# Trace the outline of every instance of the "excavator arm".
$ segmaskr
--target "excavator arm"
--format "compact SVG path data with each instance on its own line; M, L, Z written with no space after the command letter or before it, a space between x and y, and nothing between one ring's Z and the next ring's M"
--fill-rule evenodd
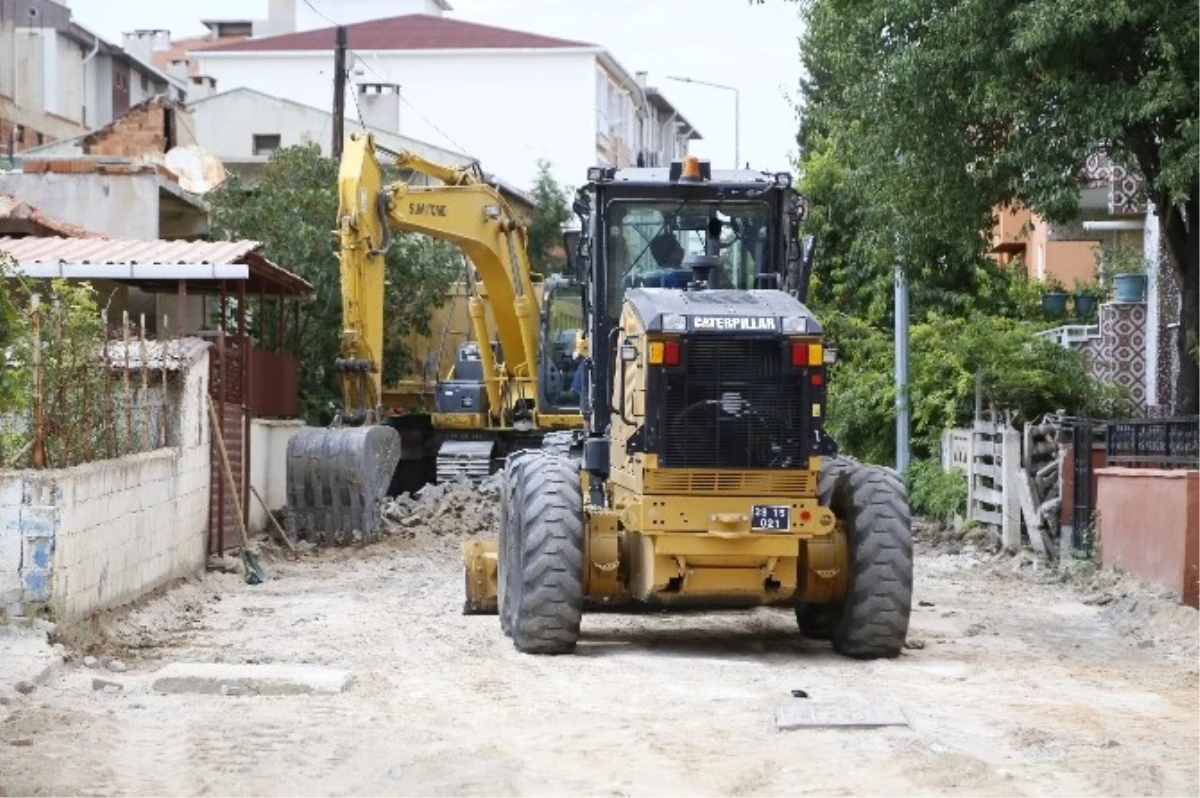
M402 181L384 186L371 135L354 134L346 141L339 177L339 216L341 227L341 265L344 321L342 369L345 407L353 418L368 414L381 395L381 363L384 325L383 290L383 256L392 230L420 233L456 244L472 262L485 288L504 357L503 365L495 362L489 346L480 346L491 410L498 415L504 403L500 393L507 383L516 384L515 396L536 398L539 305L527 256L527 233L524 225L497 190L482 180L475 167L455 168L434 163L410 152L400 152L395 165L440 180L444 185L413 185ZM472 296L470 313L478 340L483 344L491 339L486 328L483 300Z
M526 254L526 228L497 190L485 182L477 166L454 168L434 163L408 152L398 154L396 166L437 179L442 185L418 186L403 181L386 185L371 134L353 134L346 139L338 175L338 227L342 306L341 354L335 364L343 392L343 406L330 429L304 428L290 439L288 451L288 523L292 534L326 542L373 538L382 523L381 506L402 453L401 436L385 423L388 410L382 406L382 373L385 321L385 257L393 231L416 232L456 244L473 263L485 288L503 355L502 364L493 357L483 298L474 294L468 305L477 340L489 403L489 426L500 427L530 421L536 404L539 303Z

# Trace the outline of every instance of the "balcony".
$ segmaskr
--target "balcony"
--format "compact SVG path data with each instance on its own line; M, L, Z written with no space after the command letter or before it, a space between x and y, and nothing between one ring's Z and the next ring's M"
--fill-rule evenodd
M1011 256L1023 253L1028 243L1029 235L1032 228L1032 216L1030 210L1022 206L999 211L998 218L992 232L992 252Z

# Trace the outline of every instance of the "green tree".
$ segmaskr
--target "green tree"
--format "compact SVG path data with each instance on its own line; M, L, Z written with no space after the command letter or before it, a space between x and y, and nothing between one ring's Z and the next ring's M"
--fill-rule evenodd
M528 255L533 269L544 274L562 272L568 263L564 254L558 254L563 242L562 225L570 219L570 210L566 192L555 180L550 171L551 163L539 159L537 176L532 193L535 203L535 209L529 224Z
M810 227L820 238L823 271L814 297L851 307L879 323L885 314L888 280L897 242L909 272L916 315L932 308L962 316L982 307L975 296L996 270L981 260L996 207L1021 202L1055 223L1079 217L1079 176L1088 156L1099 152L1142 173L1159 218L1174 276L1182 292L1180 351L1181 370L1175 396L1181 412L1196 413L1200 381L1195 361L1200 275L1200 128L1197 121L1200 14L1196 5L1173 0L867 0L802 0L804 82L799 136L801 173L813 206Z
M316 293L303 304L300 321L302 413L311 424L327 424L341 399L340 387L333 366L340 349L342 314L340 275L336 253L337 163L321 155L319 148L311 145L277 149L253 188L234 175L211 197L213 235L261 241L265 257L313 283ZM395 232L385 259L385 319L386 329L383 374L385 384L395 381L412 367L412 357L401 339L412 330L428 335L429 314L442 301L448 286L461 270L461 253L449 244L419 235Z
M969 425L973 415L977 372L982 374L983 404L1015 412L1017 424L1060 409L1072 414L1114 418L1132 410L1125 392L1096 382L1089 376L1081 354L1036 336L1033 325L1001 317L978 314L965 318L935 316L913 325L911 332L910 367L910 397L912 409L912 452L915 459L935 457L944 429ZM893 343L890 335L851 315L828 314L825 325L826 334L838 347L838 361L831 369L827 426L831 434L846 451L873 462L894 461L894 428Z

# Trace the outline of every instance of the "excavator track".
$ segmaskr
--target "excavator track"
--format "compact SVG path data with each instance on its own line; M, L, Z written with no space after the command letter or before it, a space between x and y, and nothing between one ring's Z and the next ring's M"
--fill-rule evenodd
M478 482L487 478L492 472L492 454L496 444L494 440L445 440L438 449L436 464L437 482L442 483L451 482L464 477L470 482Z

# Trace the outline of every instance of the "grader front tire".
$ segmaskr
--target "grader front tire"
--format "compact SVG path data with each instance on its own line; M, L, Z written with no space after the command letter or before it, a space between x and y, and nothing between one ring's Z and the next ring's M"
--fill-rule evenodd
M808 605L797 609L797 617L802 629L809 625L815 636L826 633L836 651L846 656L865 659L896 657L903 649L910 618L913 574L911 530L911 517L906 489L900 479L888 470L855 462L830 459L822 470L819 488L822 504L830 506L845 525L850 573L846 596L838 603L826 605Z
M515 532L516 584L509 583L506 598L511 608L509 630L518 651L531 654L560 654L573 652L578 639L584 598L583 581L584 536L581 485L577 466L563 456L535 450L523 458L516 472L515 502L520 508L518 517L509 530Z

